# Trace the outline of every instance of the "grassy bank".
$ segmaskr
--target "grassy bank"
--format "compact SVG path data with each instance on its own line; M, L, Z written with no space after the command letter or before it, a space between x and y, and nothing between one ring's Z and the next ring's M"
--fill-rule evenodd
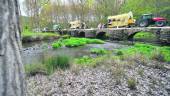
M57 41L52 44L52 47L55 49L59 48L63 46L70 47L75 47L82 46L88 44L102 44L105 42L103 41L98 39L94 39L82 38L68 38L70 39L65 39Z
M59 37L59 35L55 33L50 33L46 32L46 33L39 32L35 32L25 31L26 32L22 32L23 43L24 42L28 42L42 40L54 39Z
M152 59L164 62L170 62L170 47L164 47L156 46L148 44L137 43L133 46L128 48L125 48L117 50L117 54L123 53L121 54L124 55L126 57L131 56L136 54L140 54L150 59Z

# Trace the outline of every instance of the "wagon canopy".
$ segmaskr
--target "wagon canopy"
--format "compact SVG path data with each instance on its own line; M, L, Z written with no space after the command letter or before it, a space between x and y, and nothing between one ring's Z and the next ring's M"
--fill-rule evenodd
M119 26L125 26L129 25L129 21L130 19L133 20L133 13L131 12L128 13L114 16L109 16L108 18L108 22L110 27Z

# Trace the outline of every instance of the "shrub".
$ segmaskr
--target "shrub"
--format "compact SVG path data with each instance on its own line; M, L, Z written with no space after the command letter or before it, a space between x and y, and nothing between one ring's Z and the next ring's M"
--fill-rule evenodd
M107 53L107 50L103 48L91 48L90 51L91 53L99 55L103 55Z
M137 82L135 78L129 78L127 81L128 86L131 90L136 89Z

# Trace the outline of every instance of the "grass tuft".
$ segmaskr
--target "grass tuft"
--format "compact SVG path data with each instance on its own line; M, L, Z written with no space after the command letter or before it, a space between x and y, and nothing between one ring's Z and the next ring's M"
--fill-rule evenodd
M33 76L37 74L47 74L47 71L44 65L42 64L28 64L24 66L25 68L25 73L29 76Z
M103 55L108 53L106 49L102 48L91 48L90 51L92 54Z
M25 71L27 75L32 75L30 76L35 75L39 73L42 74L49 74L49 75L55 72L55 70L59 69L64 70L70 68L71 65L70 60L71 60L69 56L63 55L55 55L57 56L52 56L45 59L42 64L29 64L25 65Z
M71 64L70 63L70 57L65 55L55 55L57 56L53 56L46 60L45 61L45 65L47 69L47 71L49 74L53 73L56 69L60 69L64 70L68 68L70 68Z
M127 81L128 87L132 90L136 89L137 82L135 78L129 78Z

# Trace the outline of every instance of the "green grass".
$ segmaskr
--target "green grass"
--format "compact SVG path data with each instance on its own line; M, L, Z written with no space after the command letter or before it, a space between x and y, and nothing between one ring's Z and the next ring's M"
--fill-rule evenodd
M90 51L92 54L103 55L108 53L108 51L106 49L102 48L91 48Z
M153 33L145 32L141 32L137 33L134 37L136 39L151 39L152 40L156 38L156 37Z
M45 38L46 37L50 37L59 36L59 35L55 33L43 32L44 33L40 32L34 32L28 31L24 31L23 33L22 31L22 36L23 38L30 37L35 37L33 38L40 37Z
M116 51L120 53L120 52L127 56L131 56L136 54L138 53L142 55L143 55L148 58L153 59L160 61L170 62L170 47L164 47L156 46L148 44L136 43L134 46L126 48L123 48Z
M69 47L74 47L83 46L87 44L102 44L105 42L103 41L98 39L94 39L82 38L70 38L68 39L60 40L56 42L53 43L52 46L55 50L56 49L63 46ZM60 46L61 44L62 46Z
M68 68L70 68L71 64L70 66L70 57L65 55L56 55L58 56L53 56L49 58L46 60L45 60L44 64L47 69L47 73L50 74L54 72L55 72L56 69L60 69L64 70Z
M24 66L25 68L25 73L28 75L32 75L30 76L35 75L37 75L35 74L40 73L47 74L47 70L43 64L28 64Z
M97 64L103 61L104 61L105 57L103 56L101 56L94 58L88 56L84 56L80 58L76 58L74 61L75 64L83 66L90 66L94 67L98 65Z
M61 40L58 41L53 43L52 46L55 50L56 49L59 48L63 46L63 44Z
M36 75L38 73L49 74L49 75L55 72L55 70L59 69L64 70L70 68L71 65L70 60L71 60L69 56L63 55L55 55L57 56L53 56L46 58L45 59L42 64L26 64L25 67L25 71L27 75Z

